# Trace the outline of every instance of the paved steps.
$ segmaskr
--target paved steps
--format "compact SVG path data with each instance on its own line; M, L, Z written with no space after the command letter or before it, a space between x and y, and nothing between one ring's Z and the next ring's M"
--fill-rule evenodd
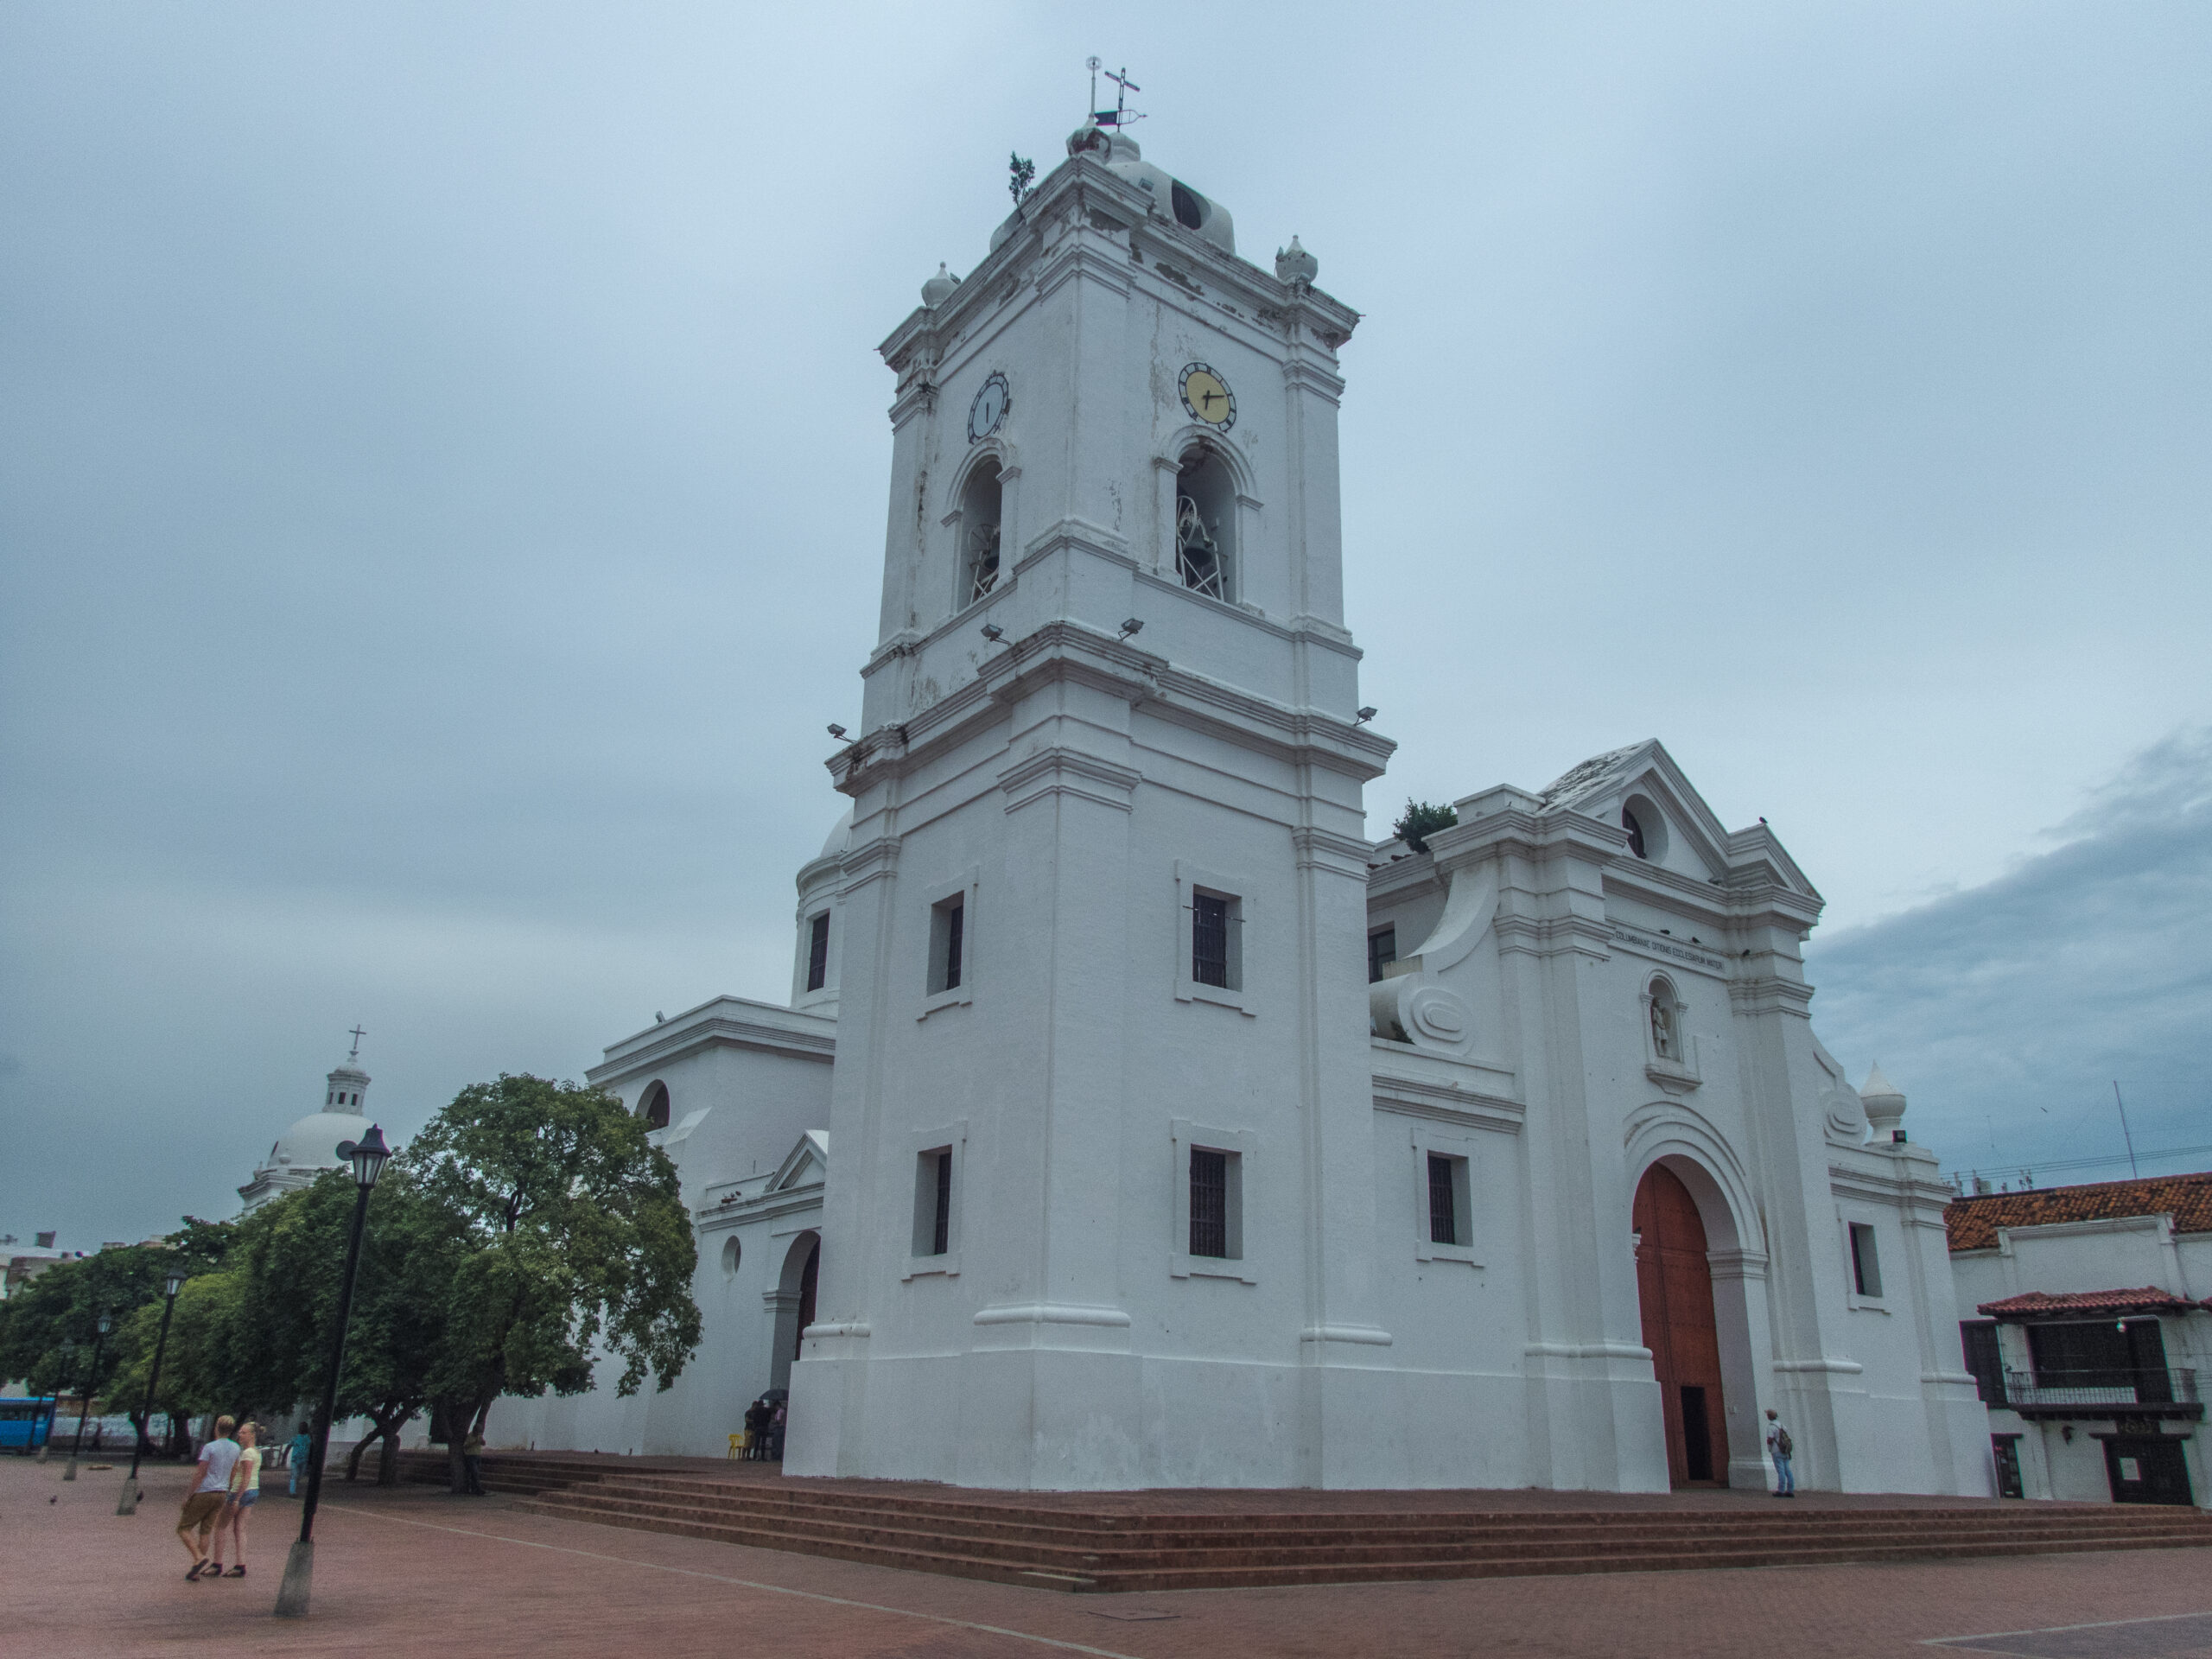
M515 1506L533 1513L909 1569L1077 1591L1131 1591L1964 1558L2094 1550L2212 1546L2212 1517L2190 1510L2072 1504L1893 1508L1530 1510L1491 1512L1433 1511L1128 1514L862 1491L817 1490L694 1473L609 1469L605 1460L545 1461L537 1476L547 1483Z

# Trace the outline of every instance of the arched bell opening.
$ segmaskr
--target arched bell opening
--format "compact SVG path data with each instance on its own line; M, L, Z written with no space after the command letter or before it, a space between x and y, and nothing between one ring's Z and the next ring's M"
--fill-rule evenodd
M1637 1185L1632 1211L1643 1345L1649 1350L1660 1393L1670 1484L1675 1487L1729 1485L1731 1464L1744 1462L1745 1445L1757 1448L1756 1402L1748 1339L1749 1313L1734 1223L1722 1190L1707 1172L1683 1157L1666 1157L1650 1165ZM1716 1293L1715 1258L1731 1264Z
M656 1080L650 1084L640 1099L638 1114L649 1131L667 1128L671 1121L671 1100L670 1092L664 1083Z
M1226 602L1234 599L1237 494L1234 475L1226 460L1208 445L1198 444L1184 453L1177 473L1174 524L1177 576L1186 588Z
M963 488L958 518L959 585L955 607L962 609L995 591L1001 579L1003 511L1003 483L1001 471L996 461L986 456L975 466Z

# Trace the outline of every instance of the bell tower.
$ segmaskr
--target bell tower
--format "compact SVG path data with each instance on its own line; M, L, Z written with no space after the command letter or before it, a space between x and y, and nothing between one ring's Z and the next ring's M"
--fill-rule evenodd
M789 1472L932 1479L1002 1489L1337 1484L1360 1465L1361 1437L1390 1433L1364 1384L1389 1351L1375 1315L1375 1174L1364 958L1367 868L1361 794L1393 749L1362 720L1356 650L1343 621L1337 437L1338 359L1357 315L1313 285L1319 265L1294 239L1267 271L1238 257L1228 209L1147 161L1117 127L1090 124L992 237L989 254L963 278L943 268L881 349L897 379L880 639L864 668L861 733L830 763L855 816L841 870L842 969L818 1309L793 1372Z

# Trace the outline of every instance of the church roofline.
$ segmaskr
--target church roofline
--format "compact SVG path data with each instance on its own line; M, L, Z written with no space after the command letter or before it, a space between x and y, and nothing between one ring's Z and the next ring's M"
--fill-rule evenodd
M586 1070L586 1081L600 1088L689 1053L716 1046L730 1046L782 1053L826 1062L835 1059L836 1023L834 1018L724 995L607 1046L602 1063Z

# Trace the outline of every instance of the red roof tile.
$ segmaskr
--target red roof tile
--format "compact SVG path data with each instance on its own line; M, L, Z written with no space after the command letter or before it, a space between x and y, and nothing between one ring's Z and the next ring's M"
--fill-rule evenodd
M2177 1233L2212 1232L2212 1172L1960 1198L1947 1205L1945 1215L1948 1249L1954 1252L1995 1248L1997 1230L2101 1219L2171 1214Z
M2093 1292L2055 1294L2031 1292L1979 1306L1980 1313L1995 1319L2017 1319L2028 1316L2075 1313L2090 1315L2115 1315L2131 1313L2188 1313L2207 1306L2157 1287Z

